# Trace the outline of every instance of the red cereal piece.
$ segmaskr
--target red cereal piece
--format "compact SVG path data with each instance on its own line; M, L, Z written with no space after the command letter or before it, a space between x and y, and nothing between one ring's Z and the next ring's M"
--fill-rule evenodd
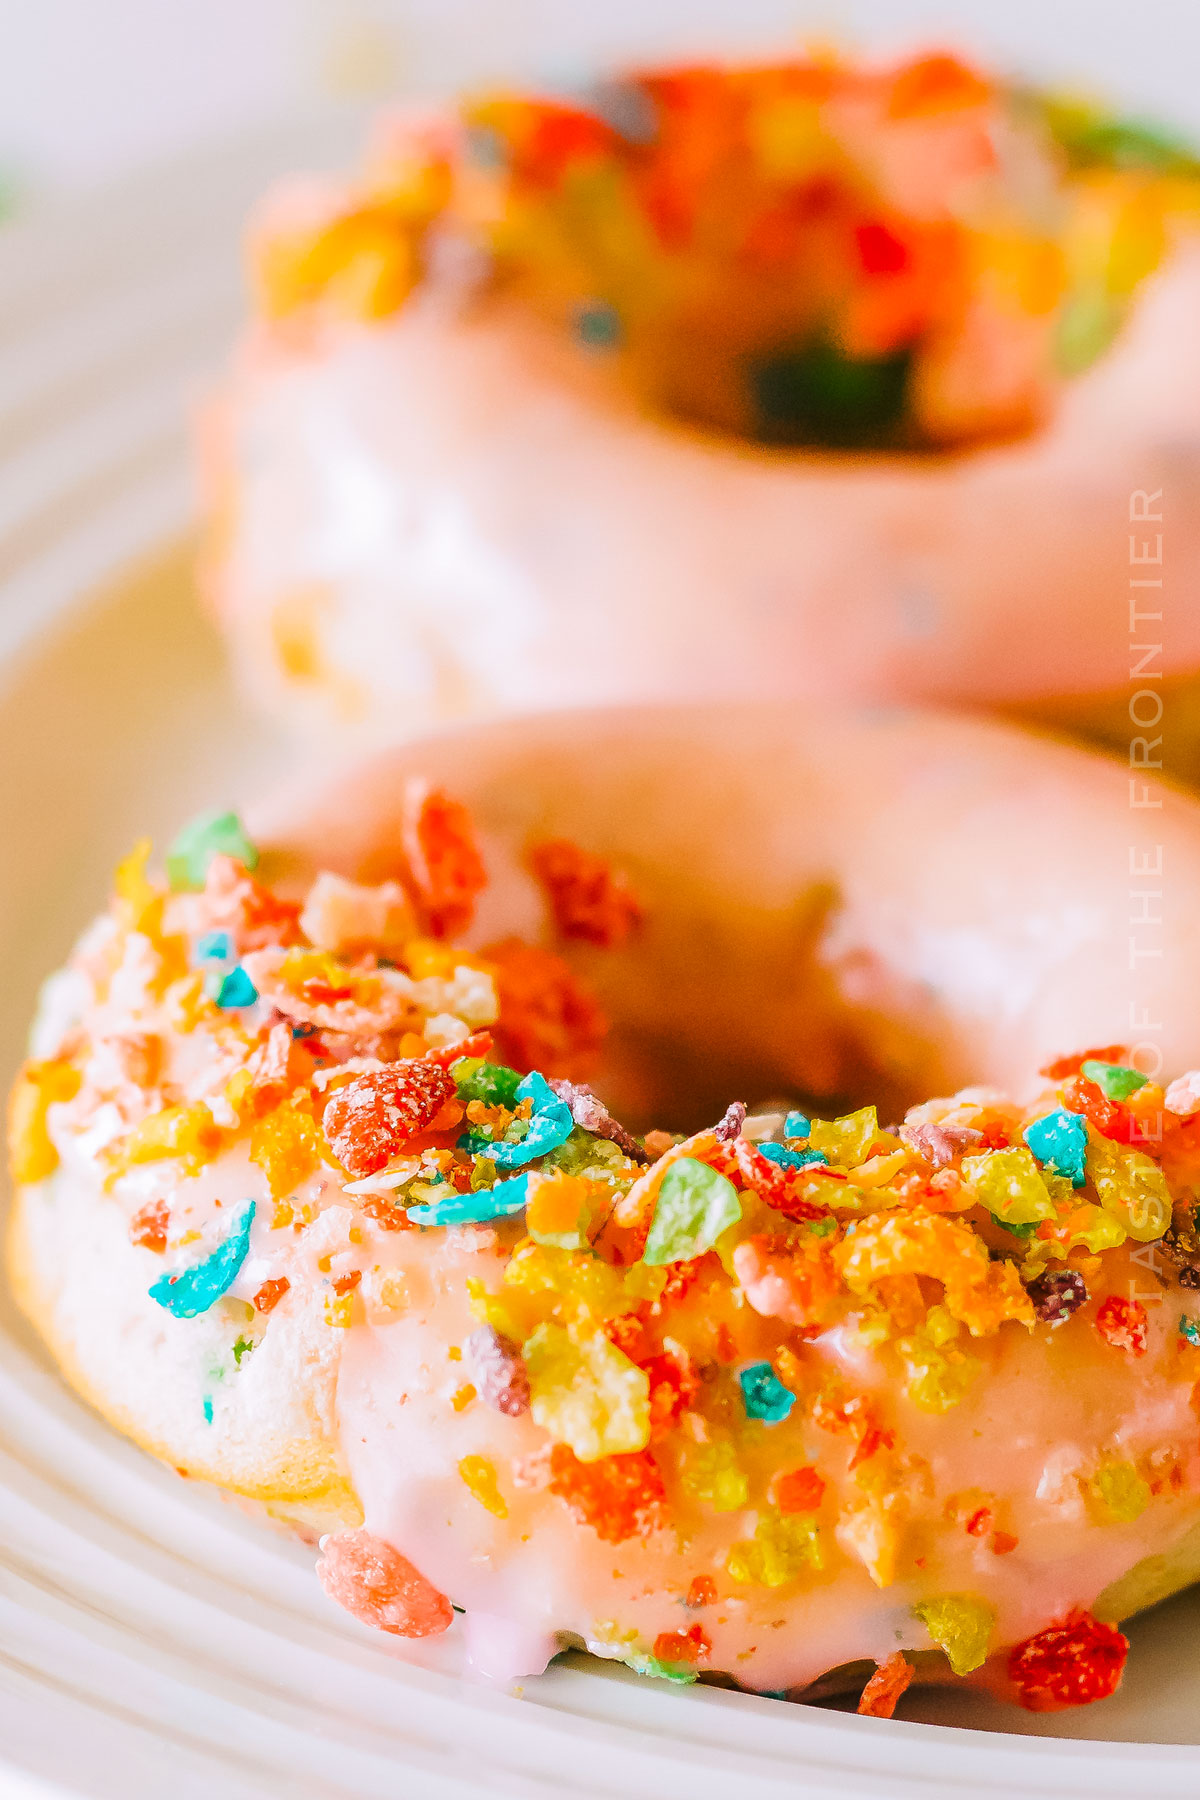
M420 1061L447 1069L462 1058L485 1059L493 1047L493 1038L491 1032L484 1030L475 1033L452 1044L441 1046L427 1050Z
M1115 1348L1130 1352L1133 1356L1140 1357L1146 1353L1147 1343L1148 1316L1142 1303L1111 1294L1101 1305L1096 1316L1096 1327L1105 1341Z
M363 1528L332 1534L324 1540L316 1572L328 1596L365 1624L405 1638L431 1637L445 1631L454 1617L451 1603L397 1549Z
M170 1215L166 1199L159 1198L145 1204L131 1219L129 1225L129 1236L132 1243L148 1249L156 1253L164 1253L166 1249Z
M555 838L532 847L529 857L530 867L545 892L558 933L565 938L576 939L605 948L616 948L625 942L643 921L643 909L627 877L602 857L586 851L569 840Z
M820 1165L813 1165L807 1170L788 1169L771 1162L747 1139L738 1137L733 1146L737 1167L746 1184L754 1190L766 1204L793 1221L817 1220L828 1216L828 1209L815 1204L803 1197L799 1190L802 1180L814 1172L821 1173Z
M915 1669L900 1652L896 1652L879 1665L864 1687L856 1710L860 1715L881 1718L891 1718L898 1702L914 1678Z
M545 1076L579 1080L590 1072L605 1039L609 1024L597 1001L564 960L553 953L514 937L492 944L482 953L495 967L500 1019L494 1029L497 1048L505 1063L524 1072L536 1067Z
M1081 1075L1076 1075L1062 1087L1062 1103L1065 1108L1085 1117L1099 1133L1115 1141L1126 1143L1133 1141L1135 1122L1127 1106L1122 1103L1108 1099L1099 1086Z
M551 1455L549 1490L565 1501L576 1520L591 1527L603 1541L616 1544L648 1533L665 1523L665 1490L658 1466L648 1451L608 1456L591 1463L581 1463L567 1445L554 1444Z
M253 1296L252 1303L256 1310L264 1315L270 1313L290 1288L290 1281L285 1277L269 1278L263 1282Z
M814 1466L802 1466L776 1475L772 1487L771 1499L778 1511L785 1514L817 1511L824 1496L826 1484Z
M1005 1555L1010 1554L1017 1548L1019 1541L1017 1535L1001 1530L996 1530L992 1536L990 1547L993 1553L997 1555Z
M1084 1061L1096 1061L1120 1065L1126 1065L1128 1054L1128 1045L1109 1045L1083 1050L1077 1054L1065 1056L1044 1066L1039 1073L1051 1081L1062 1081L1080 1073Z
M699 1381L685 1352L664 1351L641 1364L650 1381L649 1401L651 1437L662 1436L677 1423L682 1413L692 1405L699 1391Z
M322 1122L332 1150L349 1174L357 1180L382 1170L401 1146L428 1127L447 1102L455 1097L455 1084L443 1067L423 1060L406 1060L360 1075L331 1093Z
M652 1656L662 1663L692 1665L707 1658L711 1653L711 1642L700 1624L694 1624L685 1632L670 1631L660 1633L653 1642Z
M335 1293L340 1297L352 1292L360 1285L362 1278L361 1270L352 1270L334 1279L332 1286Z
M977 1509L965 1522L965 1529L968 1535L978 1538L987 1536L993 1522L994 1515L990 1507L984 1506Z
M479 1397L487 1405L509 1417L517 1417L528 1411L530 1404L530 1385L524 1362L517 1346L490 1326L482 1326L469 1335L466 1346Z
M706 1575L698 1575L691 1580L685 1599L685 1605L690 1609L697 1610L714 1603L718 1598L716 1585L712 1578Z
M1010 1654L1007 1670L1021 1705L1034 1712L1051 1712L1087 1704L1110 1696L1120 1684L1129 1647L1128 1639L1116 1628L1098 1621L1087 1610L1075 1609L1068 1617L1017 1645Z
M419 777L406 784L401 821L401 834L410 883L425 926L434 937L443 937L463 931L473 920L477 896L488 883L468 809Z

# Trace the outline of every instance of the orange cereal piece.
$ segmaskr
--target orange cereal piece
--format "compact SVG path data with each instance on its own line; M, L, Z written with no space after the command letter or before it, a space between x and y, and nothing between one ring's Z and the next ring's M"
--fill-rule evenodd
M358 1076L331 1094L324 1113L324 1129L331 1147L347 1172L357 1180L383 1169L402 1145L427 1128L447 1103L455 1098L455 1085L448 1072L436 1063L408 1059Z
M802 1466L776 1475L772 1485L771 1498L776 1510L785 1514L817 1511L824 1496L826 1484L814 1466Z
M661 1632L654 1641L651 1653L655 1659L663 1663L691 1665L708 1658L711 1653L711 1643L707 1635L699 1624L694 1624L685 1632Z
M314 1172L320 1162L320 1137L316 1123L308 1112L297 1106L284 1106L269 1112L257 1121L251 1134L249 1156L252 1163L262 1169L267 1178L272 1198L283 1199Z
M996 1530L993 1534L990 1545L992 1552L997 1555L1005 1555L1010 1554L1017 1548L1019 1541L1018 1537L1006 1531Z
M616 1544L652 1531L665 1522L665 1491L658 1465L648 1451L611 1455L586 1464L579 1461L568 1446L557 1442L551 1450L549 1489L566 1503L577 1522L590 1526L603 1541Z
M608 1022L597 1001L560 956L512 936L488 947L484 953L495 970L500 1016L494 1029L497 1051L506 1063L524 1072L535 1068L549 1078L579 1079L589 1073L607 1034Z
M447 1597L439 1591L393 1546L364 1528L334 1533L325 1539L317 1566L318 1576L328 1596L365 1624L407 1638L423 1638L444 1632L453 1620L453 1609Z
M8 1146L12 1181L18 1184L38 1182L58 1167L58 1154L47 1132L47 1113L50 1105L73 1098L80 1085L80 1072L65 1061L28 1062L22 1070L10 1094L8 1113Z
M166 1200L160 1197L146 1204L130 1219L129 1236L132 1243L161 1254L166 1251L169 1222L169 1211Z
M290 1283L286 1276L266 1279L253 1295L252 1304L258 1312L265 1315L271 1312L290 1288Z
M410 880L426 929L437 938L461 932L472 922L477 895L487 886L487 878L468 809L421 778L413 778L406 785L400 831Z
M710 1576L700 1575L692 1579L685 1598L685 1605L690 1609L697 1610L714 1603L717 1598L716 1584Z
M558 933L564 937L583 941L605 948L616 948L625 942L643 921L643 909L627 877L602 857L586 851L568 839L554 839L533 846L529 858L531 869L546 894Z
M664 1351L641 1364L650 1382L649 1400L651 1431L652 1437L662 1436L676 1425L682 1413L692 1405L699 1391L699 1382L685 1351Z
M913 1680L915 1669L900 1652L896 1652L877 1668L864 1687L856 1710L860 1715L881 1718L891 1718L899 1700Z

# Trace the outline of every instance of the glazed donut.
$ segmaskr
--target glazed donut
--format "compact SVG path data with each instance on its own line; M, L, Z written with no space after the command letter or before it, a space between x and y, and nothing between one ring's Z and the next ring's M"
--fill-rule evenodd
M258 311L204 432L210 528L205 580L246 687L273 712L382 739L432 720L578 703L810 694L1031 705L1086 730L1122 732L1133 641L1152 680L1181 683L1200 666L1200 613L1129 588L1164 571L1129 563L1169 553L1169 600L1200 580L1200 251L1193 230L1197 164L1163 139L1003 88L944 56L880 71L805 65L634 77L575 107L501 97L449 117L386 129L358 183L295 183L267 204L252 233ZM1176 704L1165 753L1186 762L1195 734Z
M864 1684L862 1710L887 1714L910 1678L983 1680L1036 1709L1076 1704L1111 1693L1125 1661L1120 1619L1190 1581L1200 1567L1200 1247L1192 1211L1200 1148L1200 1074L1188 1069L1195 1034L1200 805L1163 788L1131 815L1126 772L1088 755L988 726L913 714L839 716L760 707L548 716L440 737L259 813L252 840L233 814L194 822L154 877L143 844L119 869L112 904L47 988L9 1118L16 1201L9 1255L18 1299L79 1391L155 1455L323 1539L319 1571L329 1594L366 1622L415 1641L454 1629L476 1669L499 1680L537 1669L565 1642L672 1681L719 1675L762 1693ZM1129 889L1166 894L1156 925L1129 928Z

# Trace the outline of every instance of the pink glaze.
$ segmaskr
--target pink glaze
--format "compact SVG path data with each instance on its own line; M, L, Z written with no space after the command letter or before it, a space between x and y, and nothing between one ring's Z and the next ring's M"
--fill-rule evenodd
M1113 351L1066 390L1054 421L1030 438L945 458L767 452L643 413L606 364L492 299L464 306L437 288L371 328L333 327L296 345L261 334L248 340L207 429L206 455L214 536L209 562L210 588L246 683L275 710L319 711L378 739L438 718L645 698L803 694L1006 701L1124 690L1132 644L1162 647L1144 667L1174 675L1200 667L1200 612L1177 599L1200 581L1200 248L1189 242L1149 285ZM1131 574L1155 578L1169 570L1168 611L1139 591L1140 624L1130 627ZM1131 570L1130 551L1153 557L1161 530L1167 562Z

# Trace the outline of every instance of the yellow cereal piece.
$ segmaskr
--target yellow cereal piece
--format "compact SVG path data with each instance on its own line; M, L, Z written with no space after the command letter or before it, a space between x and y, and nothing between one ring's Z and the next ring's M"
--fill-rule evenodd
M568 1249L585 1249L588 1245L591 1230L613 1203L613 1190L606 1184L586 1177L557 1170L549 1173L536 1172L530 1175L527 1188L526 1223L530 1236L536 1243Z
M286 1104L267 1114L256 1123L251 1136L249 1154L251 1162L262 1169L267 1179L272 1197L281 1200L314 1172L320 1163L321 1133L311 1114L297 1106Z
M114 875L114 892L119 920L127 929L140 932L154 940L160 933L164 898L147 877L147 867L151 851L150 838L140 840L118 866Z
M1023 1146L990 1151L962 1158L962 1175L972 1186L979 1201L992 1214L1006 1224L1032 1224L1055 1217L1055 1203L1030 1149Z
M47 1119L49 1106L75 1098L81 1083L81 1073L66 1060L54 1060L25 1063L10 1093L8 1109L8 1145L11 1179L16 1184L30 1184L43 1180L57 1169L59 1156L48 1134Z
M786 1586L809 1571L818 1572L826 1565L818 1524L812 1513L781 1514L773 1509L767 1509L759 1514L753 1539L737 1542L730 1551L726 1565L729 1574L739 1582L771 1588Z
M1090 1494L1108 1516L1117 1521L1131 1522L1139 1518L1149 1504L1152 1496L1149 1484L1139 1475L1132 1462L1105 1464L1096 1473L1087 1485Z
M477 1391L473 1384L465 1383L455 1391L451 1402L453 1409L457 1412L462 1412L470 1405L477 1396Z
M411 1297L407 1279L402 1271L378 1271L371 1284L370 1293L380 1308L399 1312L407 1309L411 1301Z
M1066 1250L1082 1246L1095 1255L1109 1248L1119 1247L1128 1238L1126 1228L1114 1214L1095 1204L1086 1203L1070 1211L1063 1223Z
M504 1284L524 1290L528 1295L540 1297L543 1317L558 1315L564 1320L598 1324L632 1310L634 1301L627 1296L623 1272L592 1254L526 1241L519 1245L505 1268Z
M1089 1129L1088 1167L1101 1205L1137 1242L1152 1242L1162 1237L1172 1221L1172 1202L1170 1192L1161 1169L1147 1154L1115 1143Z
M525 1342L523 1353L530 1381L532 1418L556 1440L568 1444L580 1461L591 1462L605 1456L641 1450L649 1441L649 1383L647 1375L599 1331L576 1338L560 1325L544 1324Z
M928 1276L943 1282L945 1307L977 1337L993 1332L1007 1319L1033 1325L1034 1310L1015 1267L1007 1262L990 1263L984 1242L962 1221L946 1215L888 1213L870 1218L858 1226L854 1234L832 1248L831 1254L851 1292L864 1296L881 1278L905 1275Z
M905 1367L907 1379L906 1388L908 1395L922 1411L933 1413L946 1412L961 1401L978 1375L982 1366L979 1359L953 1345L945 1346L926 1330L897 1340L895 1347Z
M143 1120L126 1137L113 1158L118 1169L163 1159L179 1158L187 1174L195 1174L216 1156L221 1144L221 1132L207 1106L197 1102L169 1106Z
M352 1323L354 1298L353 1291L342 1294L330 1293L325 1296L324 1305L324 1315L326 1324L335 1329L348 1329Z
M752 151L763 173L770 178L792 182L801 180L825 166L837 153L823 130L821 109L814 100L797 96L783 96L776 100L758 105L749 112L746 127Z
M996 1617L994 1609L981 1599L970 1595L949 1595L917 1604L912 1610L924 1625L933 1643L944 1652L954 1674L964 1676L979 1668L987 1658Z
M877 1588L883 1589L891 1585L895 1579L898 1553L898 1530L882 1504L873 1499L845 1512L839 1520L836 1533L840 1546L858 1559Z
M831 1121L813 1121L809 1141L812 1148L823 1151L831 1165L852 1168L865 1161L876 1138L880 1135L876 1109L873 1105ZM888 1147L896 1141L891 1139Z
M474 1498L490 1513L498 1519L507 1519L508 1507L499 1489L494 1465L486 1458L476 1455L470 1455L461 1459L457 1465L460 1477Z
M748 1478L729 1439L716 1437L707 1442L687 1444L683 1449L680 1470L681 1485L689 1496L717 1512L734 1512L747 1506L749 1497Z
M413 938L404 947L403 956L408 972L415 981L431 977L451 981L457 969L463 967L494 975L495 965L483 957L429 938Z

